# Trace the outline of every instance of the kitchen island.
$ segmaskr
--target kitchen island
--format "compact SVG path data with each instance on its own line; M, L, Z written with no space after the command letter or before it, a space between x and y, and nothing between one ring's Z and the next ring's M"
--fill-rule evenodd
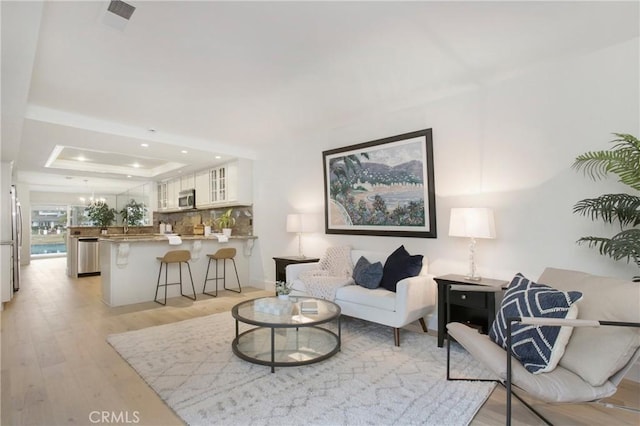
M157 259L170 250L190 250L192 259L190 265L197 297L210 297L201 294L208 262L207 254L214 254L219 248L232 247L237 249L235 260L237 266L240 283L244 286L249 284L249 260L256 236L230 236L227 242L220 242L216 236L180 236L181 244L171 244L167 236L155 234L156 235L108 236L100 239L100 256L102 291L102 301L112 307L144 302L154 301L160 263ZM232 264L227 263L227 287L236 288L237 286ZM192 291L187 267L182 266L184 293L188 294ZM177 266L173 265L169 269L169 282L179 281ZM179 285L167 287L169 297L180 296ZM216 273L213 263L209 273L210 279ZM222 275L222 265L219 264L219 274ZM164 283L164 270L161 279ZM221 282L219 288L223 287Z

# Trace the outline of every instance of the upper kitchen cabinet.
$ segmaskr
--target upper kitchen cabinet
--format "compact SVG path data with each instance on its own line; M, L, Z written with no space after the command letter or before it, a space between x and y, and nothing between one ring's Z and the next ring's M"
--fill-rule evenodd
M167 188L167 182L159 182L157 185L157 204L158 210L163 210L167 209L167 201L168 197Z
M222 202L228 201L228 195L227 188L228 184L227 175L228 165L218 167L214 168L209 171L209 190L209 198L210 204L214 204Z
M195 179L194 174L189 174L180 177L180 191L194 189L195 187Z
M206 169L195 173L195 180L196 202L196 207L207 207L210 203L210 170Z
M181 178L175 178L167 182L167 209L178 209L178 201L179 193L181 190Z
M177 209L177 198L180 190L195 188L196 208L202 208L241 205L251 205L253 201L252 184L253 177L252 172L252 160L239 159L234 161L199 171L193 174L185 175L175 179L164 182L158 183L158 207L159 211ZM161 202L163 194L166 194L166 202Z
M226 200L228 204L249 205L253 203L253 198L252 185L253 181L252 166L252 161L247 159L240 159L228 164L227 171L227 187Z
M157 183L157 205L159 211L169 210L178 208L178 196L181 189L181 178L175 178L170 180Z

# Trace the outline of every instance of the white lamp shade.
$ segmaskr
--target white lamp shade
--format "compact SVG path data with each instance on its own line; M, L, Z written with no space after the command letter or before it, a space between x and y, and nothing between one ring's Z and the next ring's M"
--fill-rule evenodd
M483 238L496 238L493 210L488 208L452 208L451 211L449 232L449 236L460 237Z
M305 233L310 232L314 232L316 229L316 223L314 215L302 214L288 214L287 217L286 228L287 232Z

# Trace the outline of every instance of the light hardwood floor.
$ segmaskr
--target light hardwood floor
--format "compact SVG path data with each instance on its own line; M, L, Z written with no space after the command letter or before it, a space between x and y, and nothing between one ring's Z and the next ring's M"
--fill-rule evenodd
M100 277L68 278L65 274L65 258L33 260L30 266L22 268L23 281L20 292L2 313L1 382L1 425L91 425L105 411L121 418L110 418L110 424L179 425L184 424L105 341L108 334L147 327L230 310L238 302L272 293L252 288L243 288L243 294L222 292L217 299L201 295L196 303L182 297L171 299L165 308L153 302L117 308L109 308L100 301ZM640 414L611 409L595 405L569 405L555 406L533 403L540 411L556 424L587 425L640 425ZM504 391L498 387L473 420L472 425L489 425L504 424ZM640 407L638 382L625 381L621 389L611 401ZM514 424L538 425L542 423L517 402L514 408ZM390 330L390 344L394 341Z

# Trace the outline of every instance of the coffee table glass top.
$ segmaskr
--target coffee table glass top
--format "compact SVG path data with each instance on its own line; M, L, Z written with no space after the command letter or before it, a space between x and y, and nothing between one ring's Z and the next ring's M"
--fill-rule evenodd
M299 297L291 296L288 301L281 300L276 297L261 298L243 302L233 307L232 312L232 316L244 323L274 328L298 326L298 327L311 326L324 323L332 320L339 316L341 311L340 307L335 303L321 299L306 297ZM301 310L301 308L309 305L313 307L315 302L318 311L311 311Z

